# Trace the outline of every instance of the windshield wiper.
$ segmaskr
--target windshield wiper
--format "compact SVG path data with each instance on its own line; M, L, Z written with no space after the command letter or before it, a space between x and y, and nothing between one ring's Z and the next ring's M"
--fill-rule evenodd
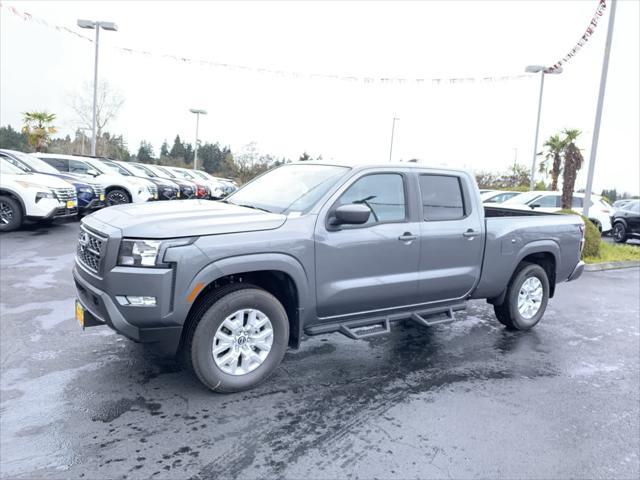
M230 204L239 206L253 209L263 211L268 213L272 213L270 210L260 207L250 204L237 204L229 202L226 202Z

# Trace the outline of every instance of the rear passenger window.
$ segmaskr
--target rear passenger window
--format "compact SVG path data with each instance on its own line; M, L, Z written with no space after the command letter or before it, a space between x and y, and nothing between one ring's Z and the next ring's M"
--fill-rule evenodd
M352 203L367 205L372 210L369 220L365 225L387 222L395 222L404 221L406 217L406 205L403 176L399 174L371 174L360 178L345 191L337 202L336 207Z
M462 188L459 177L455 176L437 175L420 175L419 180L421 192L423 211L423 218L428 221L449 220L455 220L464 218L466 214L465 211Z
M572 200L572 208L582 208L583 206L583 199L578 197L573 197Z

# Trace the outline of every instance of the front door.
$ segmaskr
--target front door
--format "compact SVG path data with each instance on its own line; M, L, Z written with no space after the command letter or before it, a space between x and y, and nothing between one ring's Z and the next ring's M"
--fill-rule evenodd
M353 180L325 214L319 217L315 234L316 256L316 278L317 312L319 317L330 317L382 310L415 303L417 291L417 266L419 258L418 223L409 221L407 177L401 173L385 173L365 174ZM342 226L338 229L329 228L326 220L337 207L349 203L367 204L371 211L368 223L361 225Z

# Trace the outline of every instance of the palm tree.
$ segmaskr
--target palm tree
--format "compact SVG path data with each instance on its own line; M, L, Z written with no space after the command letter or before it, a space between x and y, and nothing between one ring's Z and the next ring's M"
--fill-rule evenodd
M564 155L563 187L562 190L562 209L571 209L573 192L578 171L581 169L584 159L580 150L576 145L575 141L582 132L577 129L564 129L562 133L565 134L563 151Z
M540 164L540 171L543 173L549 173L551 177L551 190L556 191L558 187L558 180L562 170L562 156L565 146L565 140L560 138L560 134L554 134L543 145L546 149L545 159ZM551 163L551 166L549 170L549 163Z
M23 115L23 120L24 124L22 131L27 137L29 144L33 146L37 153L45 150L47 144L50 140L50 136L56 132L56 128L51 124L56 119L56 114L50 114L45 111L40 112L34 111L32 112L25 112Z

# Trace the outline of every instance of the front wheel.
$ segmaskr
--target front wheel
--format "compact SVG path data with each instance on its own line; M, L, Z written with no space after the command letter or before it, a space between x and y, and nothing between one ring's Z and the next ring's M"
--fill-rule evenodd
M627 240L627 234L626 229L623 223L619 222L614 224L612 234L615 243L625 243Z
M106 206L110 206L122 204L131 203L131 199L126 191L122 189L117 188L111 190L106 194L105 198L105 202Z
M549 296L549 281L545 270L537 264L523 263L516 272L509 283L504 303L500 305L494 305L494 309L497 319L509 329L520 330L528 330L537 324L545 312Z
M0 198L0 232L8 232L19 228L22 222L22 209L19 203L15 199L5 195L1 195Z
M266 291L254 286L237 284L224 287L206 300L196 314L195 325L188 334L185 353L189 355L192 368L201 382L211 390L223 392L235 392L252 388L272 374L283 358L287 347L289 335L289 323L285 309L275 297Z

